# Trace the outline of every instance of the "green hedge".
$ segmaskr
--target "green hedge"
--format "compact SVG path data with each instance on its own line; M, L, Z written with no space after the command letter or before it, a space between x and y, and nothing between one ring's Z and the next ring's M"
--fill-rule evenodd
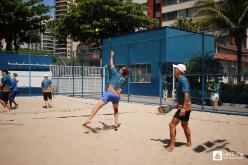
M220 95L221 97L221 101L224 103L229 103L244 104L248 104L248 85L246 84L222 84L221 87L221 91Z

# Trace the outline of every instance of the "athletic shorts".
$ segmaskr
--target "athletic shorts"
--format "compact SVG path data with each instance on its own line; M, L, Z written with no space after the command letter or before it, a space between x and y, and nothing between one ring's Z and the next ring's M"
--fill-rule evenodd
M211 93L210 97L211 101L218 102L219 100L219 93Z
M18 92L14 91L10 93L9 94L9 99L14 100L15 97L17 93Z
M118 96L116 96L116 94L112 92L108 91L104 93L102 99L105 104L109 103L107 102L113 102L111 103L115 104L119 103L120 97Z
M185 115L184 116L180 116L180 111L182 110L178 109L174 116L176 118L182 121L189 121L189 119L191 111L186 111Z
M44 92L43 95L44 100L47 101L49 98L51 101L52 97L52 93L50 92Z
M7 101L9 100L9 92L1 92L0 95L0 100Z

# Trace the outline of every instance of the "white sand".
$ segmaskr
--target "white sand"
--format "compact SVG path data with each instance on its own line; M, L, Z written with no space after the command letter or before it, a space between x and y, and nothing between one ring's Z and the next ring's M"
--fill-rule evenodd
M169 136L169 130L168 125L174 114L175 110L165 115L158 115L157 110L157 106L151 106L139 104L120 103L120 120L121 126L117 132L110 128L114 124L113 111L110 103L100 111L91 123L91 127L96 129L100 133L92 133L81 125L97 101L93 100L60 96L56 96L55 102L55 107L47 111L41 107L43 103L42 97L17 97L16 101L20 104L18 109L9 113L0 113L0 165L88 165L163 165L167 164L171 165L200 164L226 164L224 165L248 164L248 159L244 155L242 160L225 160L216 162L212 160L213 150L220 150L224 152L231 151L239 152L248 155L248 144L247 140L248 130L248 119L247 117L197 112L192 112L190 122L190 126L192 133L193 146L189 148L178 146L173 153L169 153L163 150ZM177 144L187 142L180 124L177 129ZM105 126L99 122L105 123Z

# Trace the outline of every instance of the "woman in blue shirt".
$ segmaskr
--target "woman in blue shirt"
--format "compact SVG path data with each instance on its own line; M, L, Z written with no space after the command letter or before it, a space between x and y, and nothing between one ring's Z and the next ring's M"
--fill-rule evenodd
M0 95L0 102L3 106L5 110L6 109L5 111L9 111L9 107L7 106L9 97L9 93L11 92L11 79L9 75L8 74L8 70L2 70L2 75L0 87L1 90Z
M128 69L125 67L120 68L120 69L118 72L114 65L113 60L114 54L113 50L111 50L110 65L112 73L111 79L108 87L102 98L98 103L93 109L91 112L90 116L87 119L83 124L83 126L85 126L90 123L93 118L100 109L101 108L109 102L112 102L114 111L115 125L115 130L117 130L118 126L118 111L120 96L122 90L127 83L127 81Z
M17 77L17 73L12 74L14 75L13 79L11 79L11 85L12 83L11 87L12 85L11 90L11 91L9 95L9 100L10 108L14 108L12 107L12 103L16 104L15 105L14 109L15 107L16 109L18 105L15 100L15 97L18 91L18 87L17 86L18 80L16 79Z

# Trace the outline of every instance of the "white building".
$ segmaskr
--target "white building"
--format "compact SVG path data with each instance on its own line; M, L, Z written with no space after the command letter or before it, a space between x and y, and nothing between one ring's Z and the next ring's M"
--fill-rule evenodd
M56 53L57 55L69 57L73 55L75 55L76 48L79 43L80 42L75 42L72 40L68 38L67 39L66 41L62 43L58 43L58 41L56 41L56 49L55 47ZM68 7L69 9L69 4L73 4L76 3L76 0L55 0L55 19L59 19L63 14L67 13Z

